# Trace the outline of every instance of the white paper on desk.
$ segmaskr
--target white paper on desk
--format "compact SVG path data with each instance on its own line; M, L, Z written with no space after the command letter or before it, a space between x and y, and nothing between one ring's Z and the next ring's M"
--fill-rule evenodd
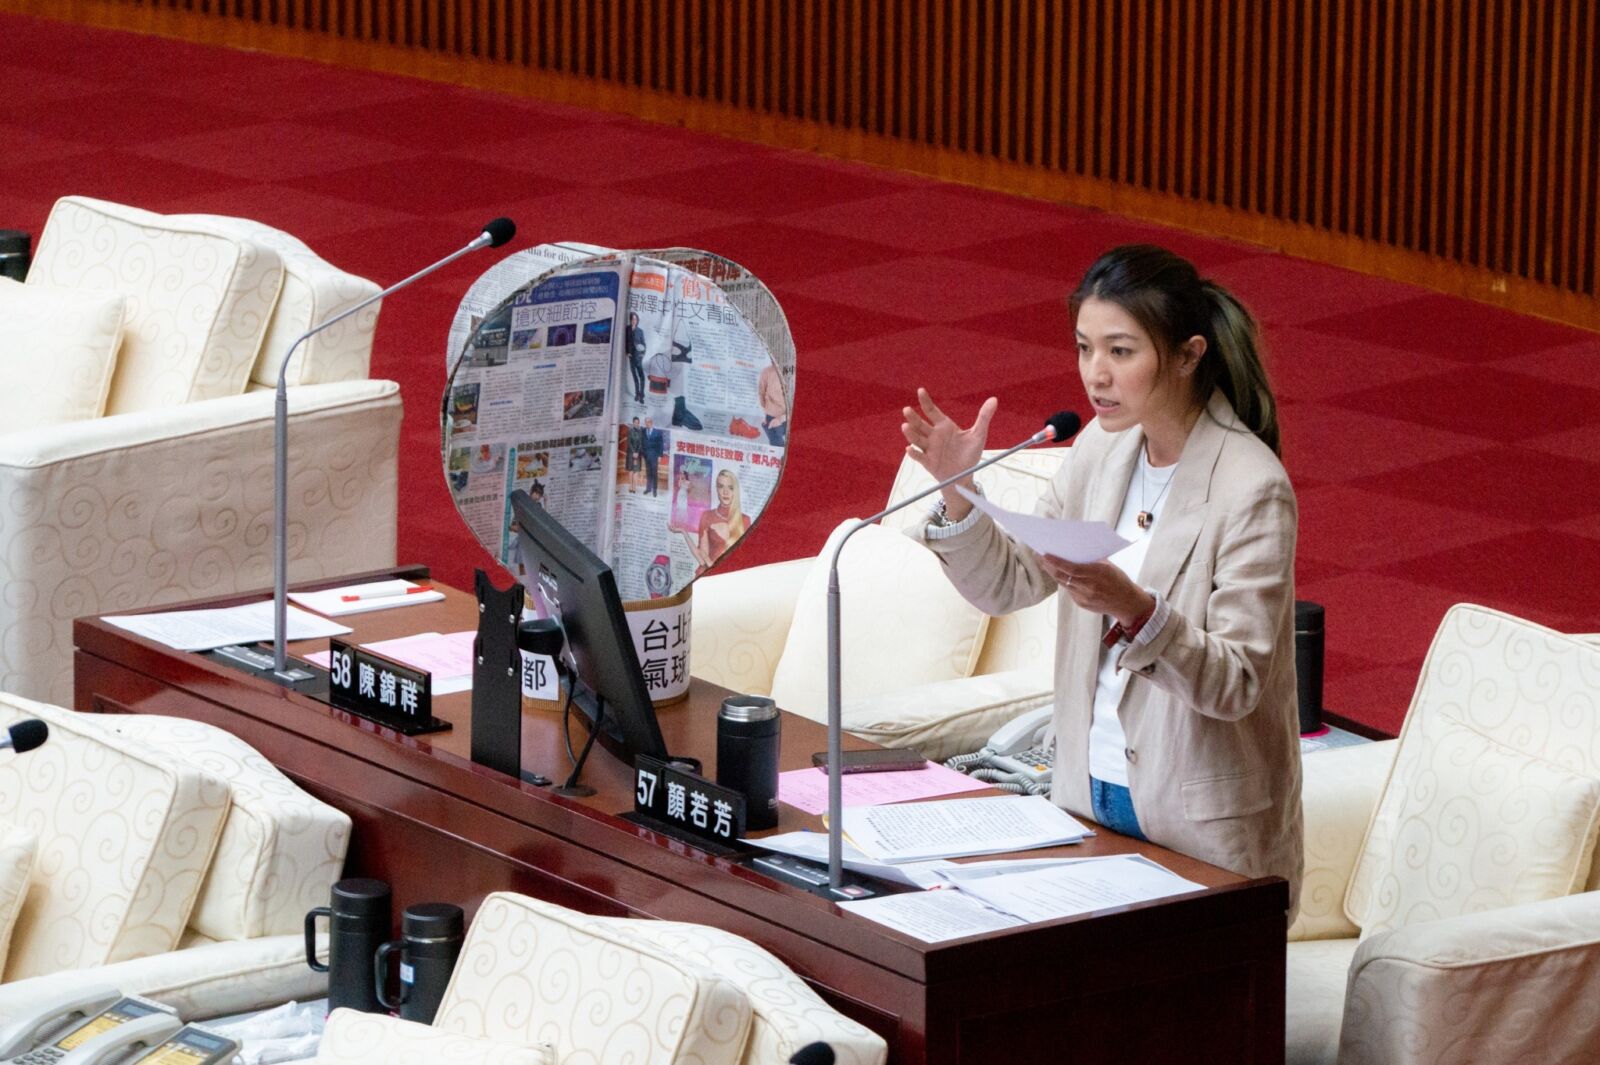
M840 908L926 942L940 942L1017 926L1024 923L1012 916L995 910L976 899L957 891L927 891L884 896L862 901L839 903Z
M274 636L273 601L266 600L235 607L127 615L102 618L108 623L140 636L182 651L201 651L229 645L271 640ZM324 638L352 633L350 628L289 605L286 612L286 636L289 641Z
M842 810L842 830L856 848L879 861L893 864L982 854L1012 852L1079 842L1089 834L1088 828L1042 796L1000 796L982 798L941 800L870 807L852 807Z
M1101 561L1130 544L1105 522L1050 518L1008 510L958 485L955 489L977 508L989 516L1017 540L1041 554L1046 554L1077 564Z
M1045 921L1204 889L1201 885L1180 877L1151 860L1138 855L1116 855L1088 861L989 878L969 880L960 884L960 892L1027 922Z
M955 863L941 860L893 865L876 862L845 842L842 848L842 866L853 872L922 889L944 884L943 875L948 869L955 868ZM801 858L826 867L828 863L828 838L826 832L796 831L753 839L743 839L742 843Z
M333 617L415 605L443 600L445 596L437 590L407 594L405 590L419 586L409 580L397 579L338 587L309 592L294 592L289 594L289 599L303 607L329 617ZM343 600L346 595L369 596L350 603Z

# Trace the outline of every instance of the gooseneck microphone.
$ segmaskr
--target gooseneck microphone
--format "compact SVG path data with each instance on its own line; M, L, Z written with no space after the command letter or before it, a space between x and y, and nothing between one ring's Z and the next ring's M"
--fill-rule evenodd
M6 729L4 734L0 736L0 749L10 749L19 754L30 751L42 745L48 739L49 731L47 723L37 719L25 719Z
M286 651L287 603L287 411L286 378L291 359L300 345L311 337L461 258L484 247L501 247L514 237L517 228L509 218L498 217L485 224L477 237L455 252L318 324L295 339L284 354L277 376L274 435L275 452L274 593L274 646L272 679L282 684L290 684L311 678L311 674L299 670L289 671Z
M1044 427L1023 441L867 518L858 520L840 539L830 562L827 607L828 731L829 890L837 895L842 887L842 725L840 600L838 564L844 545L855 532L1024 449L1048 441L1062 442L1076 434L1082 426L1081 418L1072 411L1060 411L1050 417Z

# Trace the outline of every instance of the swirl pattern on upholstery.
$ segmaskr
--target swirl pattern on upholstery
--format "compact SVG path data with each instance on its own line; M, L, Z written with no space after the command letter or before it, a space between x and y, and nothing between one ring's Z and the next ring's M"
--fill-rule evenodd
M1298 912L1287 936L1291 942L1359 936L1359 928L1345 916L1343 906L1346 890L1360 853L1365 831L1375 809L1398 744L1391 740L1320 751L1304 757L1302 796L1305 826L1305 860Z
M272 394L256 393L165 410L149 411L0 437L0 689L65 705L71 701L72 619L80 615L123 612L272 586ZM289 552L291 581L358 572L394 564L397 511L397 465L401 401L392 381L304 386L291 392L290 427Z
M743 1057L744 1065L786 1062L802 1047L819 1040L829 1044L839 1065L884 1065L888 1048L883 1038L832 1009L780 959L738 935L701 925L643 919L597 918L626 933L656 945L672 956L688 959L736 984L748 997L752 1012L751 1037Z
M737 1065L750 1033L752 1007L744 994L724 978L611 927L608 922L523 896L498 892L487 897L475 916L434 1024L448 1031L522 1044L549 1043L563 1065L610 1065L621 1062L694 1065Z
M175 222L151 212L85 197L67 196L57 201L45 226L29 275L29 283L121 292L129 301L124 337L105 410L111 414L165 407L241 393L253 367L282 285L283 269L278 255L266 246Z
M1581 778L1600 781L1600 649L1584 641L1484 607L1460 604L1446 613L1432 644L1400 738L1399 752L1364 841L1362 853L1345 899L1345 914L1370 932L1367 916L1381 899L1379 883L1389 869L1389 856L1457 838L1475 824L1486 803L1499 800L1492 792L1477 791L1480 802L1440 806L1441 823L1402 817L1416 812L1407 804L1449 798L1414 789L1438 787L1441 758L1465 757L1466 737L1456 736L1456 746L1439 746L1454 734L1434 723L1438 719L1459 724L1500 750L1509 750ZM1573 889L1596 882L1592 864L1593 826L1573 860L1579 864ZM1443 903L1470 882L1460 877L1449 883L1437 881L1432 889ZM1485 861L1505 867L1508 859L1492 847L1482 855ZM1529 812L1507 808L1505 815L1525 819ZM1481 775L1466 782L1488 788L1490 782ZM1541 846L1555 846L1557 841L1540 839ZM1438 911L1443 914L1462 912L1459 907Z
M280 230L248 219L202 214L168 215L169 221L206 228L268 248L279 256L284 268L283 288L274 308L250 378L255 384L275 386L283 354L300 334L380 291L375 283L332 267L300 240ZM307 340L293 356L286 380L290 386L365 379L369 372L371 349L381 302Z
M693 674L734 691L752 694L770 694L773 676L786 641L797 598L813 559L798 559L723 573L709 573L694 581L694 622L691 629L691 665Z
M108 721L117 732L169 753L228 783L232 804L188 927L214 940L233 940L292 934L302 929L306 911L327 904L332 886L340 877L350 836L350 817L305 793L249 745L221 729L199 722L152 715L118 715Z
M0 277L0 369L0 424L9 432L29 430L40 426L97 418L102 416L121 338L127 302L120 293L59 288L41 284L26 285Z
M1600 895L1590 892L1487 912L1454 917L1373 935L1362 941L1352 960L1339 1047L1339 1065L1453 1065L1457 1063L1540 1062L1592 1062L1600 1060L1600 1000L1594 995L1595 973L1600 970Z
M554 1049L548 1045L521 1046L458 1033L385 1015L373 1015L342 1007L329 1015L315 1062L321 1065L558 1065Z
M221 780L139 743L109 733L90 717L13 696L0 696L0 726L33 716L49 723L50 741L36 750L0 764L0 816L37 834L40 843L29 893L14 931L4 974L7 981L65 969L78 969L172 950L180 939L227 814L230 790Z
M38 846L38 834L28 829L8 822L0 822L0 972L3 972L13 930L27 895Z

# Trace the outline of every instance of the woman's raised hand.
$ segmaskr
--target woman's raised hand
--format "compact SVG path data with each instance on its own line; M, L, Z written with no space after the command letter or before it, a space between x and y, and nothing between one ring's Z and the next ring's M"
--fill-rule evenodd
M982 404L971 426L962 428L938 407L925 389L918 388L918 407L903 407L902 432L908 443L906 454L922 466L938 481L942 481L977 463L981 458L986 443L988 428L999 403L992 396ZM963 500L958 509L950 491L946 491L947 504L963 513L967 508Z

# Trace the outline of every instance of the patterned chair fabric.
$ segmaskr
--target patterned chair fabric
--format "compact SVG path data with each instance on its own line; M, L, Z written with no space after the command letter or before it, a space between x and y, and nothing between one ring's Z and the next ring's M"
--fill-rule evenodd
M325 902L342 869L350 833L349 817L301 791L248 745L211 725L174 718L80 714L14 697L0 695L0 725L27 716L46 720L52 733L43 747L0 764L0 817L38 837L38 857L22 908L0 997L0 1017L93 980L172 1004L188 1020L235 1013L325 994L327 977L305 965L304 912Z
M603 1065L623 1061L667 1065L738 1065L750 1033L752 1008L744 993L723 977L618 930L605 921L520 895L497 893L486 898L473 921L434 1023L447 1031L521 1045L550 1044L562 1065Z
M301 932L306 911L328 903L332 886L340 877L350 836L350 817L305 793L251 747L222 729L196 721L150 715L120 715L107 718L109 728L170 754L227 782L233 799L217 848L188 927L214 941L240 940Z
M267 246L135 208L79 196L58 199L42 234L27 280L61 287L118 291L129 299L123 342L106 405L107 414L163 408L241 393L254 365L282 286L283 268L279 255Z
M1382 891L1380 856L1403 831L1409 853L1425 864L1520 803L1514 790L1528 782L1513 772L1496 777L1506 790L1461 788L1452 798L1448 823L1403 816L1451 774L1427 761L1455 749L1437 742L1440 722L1469 733L1526 762L1534 760L1571 778L1600 778L1600 646L1482 607L1464 604L1451 608L1438 629L1398 742L1355 749L1365 753L1321 752L1306 758L1307 877L1297 941L1289 943L1289 1063L1440 1065L1457 1062L1600 1060L1600 1008L1587 990L1600 966L1600 872L1580 855L1571 877L1579 893L1484 909L1489 892L1439 904L1454 916L1411 922L1355 939ZM1513 850L1486 839L1467 865L1444 869L1433 881L1442 893L1495 875L1494 863L1509 860Z
M559 1065L553 1048L547 1045L521 1046L458 1033L382 1015L373 1015L343 1008L330 1014L315 1061L319 1065Z
M334 269L289 235L249 221L211 216L168 216L82 197L59 200L41 237L29 282L123 293L129 308L105 417L0 435L0 571L8 591L0 602L0 690L61 704L72 701L70 621L76 616L134 610L269 586L272 580L272 395L246 391L253 374L271 379L281 348L310 323L376 291L372 283ZM296 580L382 568L394 563L401 398L393 382L365 380L377 308L373 306L303 346L290 373L290 578Z
M215 776L154 749L109 733L90 717L12 696L0 696L0 726L31 717L45 720L51 732L43 747L0 764L0 817L35 833L39 842L32 880L14 930L5 972L7 982L65 969L81 969L173 950L184 930L230 806L229 786Z
M935 760L978 749L997 727L1021 713L1046 704L1052 696L1056 605L1049 600L1017 613L989 620L972 676L914 685L867 699L845 699L845 727L855 734L890 747L915 747ZM691 665L695 675L736 690L770 695L802 586L816 559L798 559L699 578L695 583L695 613ZM1010 509L1030 511L1060 464L1063 449L1046 449L1013 455L976 476L987 497ZM890 505L910 497L934 483L920 466L905 459L888 496ZM931 499L883 519L885 527L904 532L926 519ZM873 647L857 644L851 653L870 655ZM824 662L810 667L821 673Z

